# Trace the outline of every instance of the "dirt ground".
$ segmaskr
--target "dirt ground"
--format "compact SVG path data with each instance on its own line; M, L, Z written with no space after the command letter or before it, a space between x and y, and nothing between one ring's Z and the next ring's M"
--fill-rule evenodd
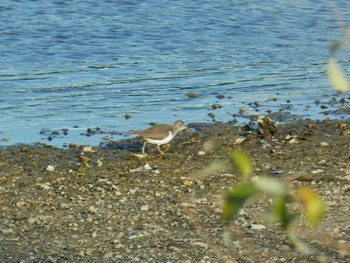
M161 155L154 146L147 146L148 156L142 159L131 154L140 152L142 143L138 138L108 143L103 147L90 149L72 145L69 149L54 148L47 145L17 145L0 149L0 262L256 262L350 262L350 121L324 121L320 122L301 120L296 122L267 127L259 131L256 125L237 126L230 124L190 124L191 130L182 131L169 145L162 147L167 154ZM280 178L290 189L291 195L302 185L316 190L327 204L327 214L321 225L315 229L309 229L302 217L295 221L294 230L298 237L314 251L307 256L296 250L278 225L265 223L263 213L272 206L272 201L264 195L255 203L245 207L231 224L232 240L228 245L223 240L222 204L228 190L242 179L230 156L233 148L250 153L254 166L254 176L268 176ZM299 211L297 204L290 209Z

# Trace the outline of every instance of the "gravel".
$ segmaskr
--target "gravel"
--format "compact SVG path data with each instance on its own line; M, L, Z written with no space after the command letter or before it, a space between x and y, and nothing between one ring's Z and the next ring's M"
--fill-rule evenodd
M68 149L55 148L48 145L16 145L0 149L0 262L208 262L350 262L350 150L350 121L321 121L301 120L295 123L285 123L262 131L253 125L241 127L222 123L211 124L197 123L189 125L193 130L181 132L171 143L163 156L154 147L148 146L148 156L144 158L134 155L143 144L137 139L112 142L99 148L72 147ZM230 157L233 148L250 153L254 166L254 177L265 176L279 178L287 184L292 195L302 185L316 190L327 204L327 216L317 229L309 229L302 217L295 221L294 231L314 252L310 255L305 255L295 249L279 226L264 222L264 212L271 206L272 200L262 195L256 203L246 206L230 226L231 240L228 245L223 239L222 206L227 191L241 180L239 173ZM298 205L292 205L291 210L299 210Z

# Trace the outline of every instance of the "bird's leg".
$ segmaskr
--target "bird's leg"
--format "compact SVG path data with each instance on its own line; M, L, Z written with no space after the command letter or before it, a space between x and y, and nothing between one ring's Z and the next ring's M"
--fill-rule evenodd
M142 154L145 155L145 150L146 142L145 140L143 146L142 150Z
M165 153L161 151L160 146L161 145L157 145L157 147L158 151L162 154L163 154Z

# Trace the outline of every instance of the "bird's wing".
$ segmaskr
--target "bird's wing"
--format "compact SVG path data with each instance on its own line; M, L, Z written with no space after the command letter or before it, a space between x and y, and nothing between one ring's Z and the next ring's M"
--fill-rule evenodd
M154 126L142 131L139 131L138 134L139 136L157 140L163 139L163 138L168 136L169 135L169 131L171 131L170 127L168 127L172 125L163 124L155 126Z

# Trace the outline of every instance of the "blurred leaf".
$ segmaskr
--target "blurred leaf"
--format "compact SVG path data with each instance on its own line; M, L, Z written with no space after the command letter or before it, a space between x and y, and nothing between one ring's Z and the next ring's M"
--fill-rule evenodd
M277 179L265 177L259 177L259 180L255 181L256 188L261 191L269 195L276 196L283 196L288 194L287 190L283 183Z
M349 88L349 85L347 80L340 66L339 66L334 58L329 58L328 65L328 77L330 82L339 94L340 93L344 93L348 92Z
M251 159L249 155L240 151L236 151L236 150L232 152L232 157L238 167L243 175L243 176L247 177L251 174L253 169Z
M314 190L307 188L302 188L298 191L298 195L301 200L305 210L305 215L308 222L310 226L315 227L322 220L325 215L325 204L321 197Z
M224 206L223 209L223 216L225 225L226 225L237 215L239 211L244 205L247 201L249 199L254 197L256 193L256 191L254 183L250 182L244 182L234 187L229 191L225 200Z
M282 228L287 229L288 229L288 227L295 217L297 215L289 213L287 208L288 200L288 195L284 195L276 198L275 200L273 209L276 221L280 223Z
M229 229L228 226L224 226L223 236L223 240L225 245L228 246L231 244L232 240L232 234Z
M296 248L297 250L304 254L308 255L313 253L313 251L304 243L299 239L291 229L287 229L287 235L289 239L293 244Z
M338 51L341 45L341 42L339 41L333 41L330 46L330 55L334 55L335 52Z
M206 178L206 177L211 175L218 171L222 170L226 168L226 164L223 164L225 163L218 161L214 161L216 162L213 162L202 170L195 172L192 176L192 178L197 180Z

